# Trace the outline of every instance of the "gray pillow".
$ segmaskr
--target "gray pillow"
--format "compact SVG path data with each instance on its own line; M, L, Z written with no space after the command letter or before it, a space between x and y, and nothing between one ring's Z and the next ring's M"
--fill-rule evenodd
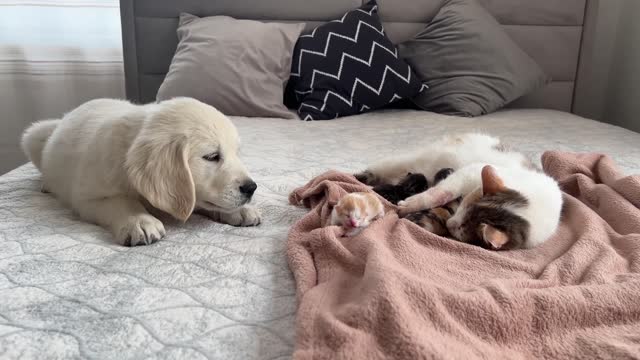
M296 41L304 28L304 24L265 23L248 20L239 20L225 16L216 16L200 18L189 14L181 14L177 32L179 43L166 77L160 87L157 96L159 101L179 96L186 96L195 98L213 106L226 115L261 117L297 118L295 114L287 109L283 103L283 91L290 74L292 54Z
M493 112L522 96L544 85L550 80L535 61L522 50L504 31L499 23L480 5L472 0L448 0L430 23L413 39L403 43L399 47L400 56L412 66L414 70L429 87L413 99L416 105L426 110L452 115L469 116L476 116Z

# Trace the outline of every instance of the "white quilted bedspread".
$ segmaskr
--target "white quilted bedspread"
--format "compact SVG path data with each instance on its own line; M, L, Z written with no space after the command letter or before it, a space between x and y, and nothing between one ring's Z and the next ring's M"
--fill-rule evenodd
M440 116L424 112L388 111L324 122L303 122L294 120L233 118L243 138L243 157L259 186L255 201L263 213L263 224L255 228L232 228L194 215L184 226L170 221L165 240L151 246L128 248L112 245L109 233L99 227L81 222L50 195L39 193L39 174L30 164L0 177L0 358L75 358L120 359L147 358L284 359L290 356L294 343L295 287L284 256L288 227L306 212L287 203L288 192L330 168L351 172L362 168L366 163L430 141L446 132L484 130L501 136L524 152L537 156L547 149L605 152L614 157L626 172L640 172L640 134L567 114L541 110L515 110L474 119Z

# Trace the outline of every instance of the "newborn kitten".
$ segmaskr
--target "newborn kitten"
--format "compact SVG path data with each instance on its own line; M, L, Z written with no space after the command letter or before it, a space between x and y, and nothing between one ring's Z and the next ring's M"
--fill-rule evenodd
M559 223L562 204L562 194L555 180L540 171L522 154L511 150L501 144L499 139L488 135L471 133L447 137L426 146L418 152L388 159L376 164L356 177L369 184L396 183L409 172L423 173L429 181L440 169L451 168L455 170L451 175L423 193L411 197L399 203L400 213L405 214L440 207L462 196L460 205L446 223L447 229L457 240L496 250L501 250L533 247L546 241L556 230Z
M446 225L448 220L453 216L459 205L461 199L456 199L447 205L417 212L410 213L405 216L406 219L437 235L445 237L451 235Z
M428 182L425 176L421 174L414 174L410 173L396 185L390 184L383 184L373 187L373 191L377 193L384 198L395 205L399 202L411 196L422 192L428 189Z
M337 205L335 205L332 211L330 222L331 225L335 225L342 226L345 232L344 236L353 236L358 234L374 220L384 216L384 209L382 204L375 194L371 193L357 192L348 194L340 199Z

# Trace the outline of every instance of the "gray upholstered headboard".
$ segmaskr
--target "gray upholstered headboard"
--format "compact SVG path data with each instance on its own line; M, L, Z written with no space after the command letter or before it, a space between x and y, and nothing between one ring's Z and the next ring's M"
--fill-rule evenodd
M348 11L361 5L365 0L325 0L319 1L293 0L121 0L122 31L124 51L127 97L132 101L144 103L154 101L158 89L167 71L177 45L176 31L179 13L186 12L199 16L226 15L238 18L272 21L306 22L308 30L328 20L338 18ZM554 80L539 91L516 101L512 106L556 109L572 112L578 76L589 73L583 69L590 63L589 20L595 18L590 12L596 11L595 0L479 0L498 20L517 43L538 62ZM396 43L408 39L418 32L437 12L444 0L378 0L380 14L389 37Z

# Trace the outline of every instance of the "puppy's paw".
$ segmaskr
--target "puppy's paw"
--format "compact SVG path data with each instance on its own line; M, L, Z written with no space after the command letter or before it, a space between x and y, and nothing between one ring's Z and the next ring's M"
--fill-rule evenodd
M115 235L120 244L127 246L131 246L148 245L156 242L165 236L166 232L164 226L161 221L148 214L143 214L129 217L127 221L119 226Z
M225 214L221 215L221 221L233 226L246 227L259 225L261 222L261 213L256 207L252 206L243 206L240 210L233 213Z

